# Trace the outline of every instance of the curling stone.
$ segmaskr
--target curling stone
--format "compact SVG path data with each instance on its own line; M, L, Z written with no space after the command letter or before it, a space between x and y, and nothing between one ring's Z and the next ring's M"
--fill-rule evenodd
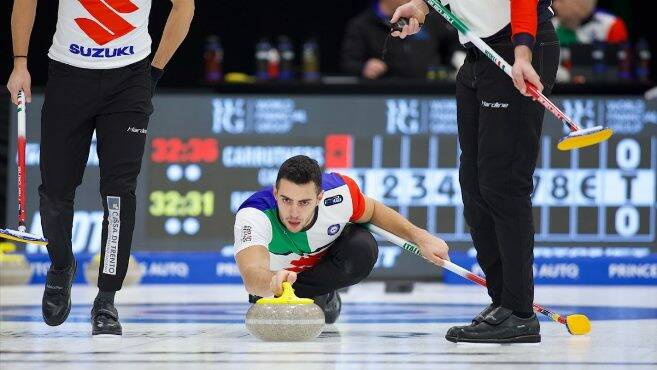
M130 255L127 273L122 286L138 285L142 277L142 273L138 260L132 255ZM93 258L87 265L84 272L87 283L93 286L97 285L100 263L101 258L100 254L96 254Z
M28 261L23 254L15 253L16 248L15 244L8 242L0 243L0 285L22 285L30 283L32 271Z
M245 323L248 331L256 337L264 341L306 341L316 338L322 331L325 324L325 317L321 308L315 304L312 299L296 297L290 282L284 282L282 296L273 298L261 298L247 311Z

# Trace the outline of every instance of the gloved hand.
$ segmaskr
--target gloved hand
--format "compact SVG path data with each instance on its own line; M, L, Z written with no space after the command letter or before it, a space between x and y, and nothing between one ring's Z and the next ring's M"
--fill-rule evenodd
M164 70L151 65L150 69L151 79L151 96L153 96L156 87L159 80L163 74Z

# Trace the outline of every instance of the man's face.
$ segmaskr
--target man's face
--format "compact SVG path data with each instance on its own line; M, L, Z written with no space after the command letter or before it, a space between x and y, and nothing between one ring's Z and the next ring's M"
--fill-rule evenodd
M277 187L274 188L273 192L277 202L279 217L282 222L287 229L292 232L298 232L304 229L313 220L315 208L321 200L323 195L323 191L318 194L316 185L312 182L300 185L294 183L285 179L281 179Z

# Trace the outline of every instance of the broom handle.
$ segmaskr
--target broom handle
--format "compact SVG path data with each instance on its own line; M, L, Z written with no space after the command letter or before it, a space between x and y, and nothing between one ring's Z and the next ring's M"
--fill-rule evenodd
M470 30L468 26L463 21L457 17L446 8L437 0L424 0L431 6L465 37L473 44L496 65L505 72L508 76L512 77L512 66L507 62L496 52L480 38ZM581 128L569 117L564 113L532 84L526 81L527 89L532 97L565 124L569 128L571 132L579 131Z
M390 232L370 223L365 225L369 231L382 237L406 250L424 258L421 253L418 247L414 244ZM485 279L451 262L443 259L442 263L444 268L468 280L484 287L488 286ZM535 303L533 305L534 310L550 318L556 322L567 325L566 317L549 310Z
M26 112L25 95L23 90L18 91L17 122L17 142L18 164L17 163L18 174L18 230L22 232L26 232L26 209L25 211L26 197L25 191L26 185L26 165L25 160L26 138Z

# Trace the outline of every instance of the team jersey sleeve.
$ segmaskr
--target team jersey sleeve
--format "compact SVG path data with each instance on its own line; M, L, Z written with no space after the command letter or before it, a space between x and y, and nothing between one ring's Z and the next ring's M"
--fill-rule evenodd
M511 17L512 39L514 46L523 45L533 48L535 41L538 19L538 0L511 0Z
M255 245L260 245L268 247L272 239L272 234L271 223L265 214L261 211L255 208L246 207L238 211L235 222L234 231L234 253L235 255L242 250Z
M350 217L350 221L353 222L361 218L365 210L365 199L360 189L354 180L349 177L344 175L340 175L348 187L352 201L352 216Z

